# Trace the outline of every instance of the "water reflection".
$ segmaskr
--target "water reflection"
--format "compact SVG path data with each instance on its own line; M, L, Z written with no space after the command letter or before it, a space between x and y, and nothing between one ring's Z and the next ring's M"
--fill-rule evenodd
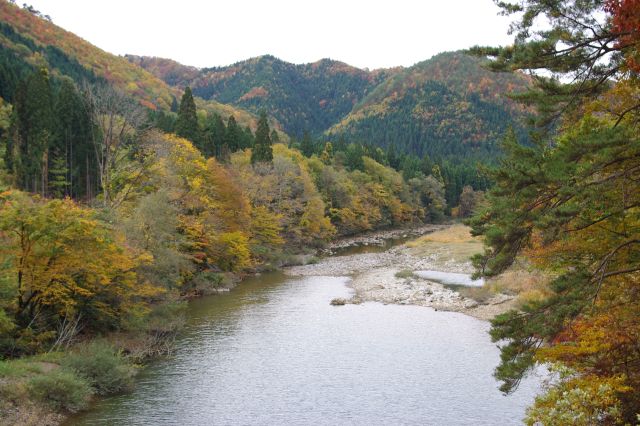
M519 424L537 386L537 380L527 380L516 394L508 397L501 395L491 374L498 361L498 352L487 336L488 324L460 314L434 311L428 308L374 304L330 306L329 301L336 297L348 297L347 278L314 277L291 279L278 274L266 274L248 281L229 294L192 301L187 326L174 356L152 364L140 373L135 393L101 400L91 412L74 419L70 424L184 425L355 424L419 424L474 425Z

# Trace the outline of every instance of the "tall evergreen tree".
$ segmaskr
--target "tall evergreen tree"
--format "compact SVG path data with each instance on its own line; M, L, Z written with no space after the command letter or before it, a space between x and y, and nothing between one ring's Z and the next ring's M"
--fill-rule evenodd
M219 159L221 154L221 150L225 140L226 127L220 115L214 113L207 118L204 134L204 139L203 143L204 147L203 154L207 157L214 156Z
M242 149L251 148L254 146L255 142L255 138L249 126L246 126L243 131L241 135L240 148Z
M96 167L94 150L91 144L91 119L84 106L82 97L71 79L64 78L56 98L54 115L55 121L55 136L50 157L50 180L55 189L51 194L59 196L71 196L75 198L90 198L95 195L97 179L95 173Z
M312 139L308 131L305 131L303 135L303 136L300 147L301 151L306 157L310 157L314 152L315 147L314 146Z
M275 144L280 142L280 139L278 134L276 130L274 129L272 129L270 135L271 140L272 144Z
M179 106L177 100L175 96L172 96L172 102L170 107L170 111L176 113L178 112L179 108Z
M175 133L179 136L187 139L191 141L199 148L201 148L200 143L199 130L195 103L192 94L190 87L187 86L181 100L177 120L175 124Z
M241 133L241 129L238 125L233 115L228 118L227 125L225 135L225 143L230 153L237 152L240 148Z
M44 68L32 74L18 86L14 99L15 112L13 116L11 133L12 141L10 145L13 156L11 161L16 177L17 184L23 189L45 195L47 190L49 143L50 145L53 135L53 96L49 80L48 71Z
M273 153L271 144L269 124L268 126L266 113L262 111L258 122L258 126L255 135L255 144L251 156L251 163L254 164L258 162L271 162L273 159Z

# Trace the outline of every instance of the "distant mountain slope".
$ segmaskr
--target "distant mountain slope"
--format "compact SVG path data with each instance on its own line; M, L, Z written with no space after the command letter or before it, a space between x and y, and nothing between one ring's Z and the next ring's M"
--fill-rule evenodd
M182 88L172 87L148 71L123 57L113 55L98 48L74 34L63 29L48 20L29 10L21 8L4 0L0 0L0 96L9 99L17 82L28 73L43 66L48 67L54 76L67 75L79 82L83 80L93 81L104 80L125 91L146 106L153 109L169 110L174 98L180 99ZM255 116L237 107L226 106L213 101L200 104L204 109L219 113L225 117L233 113L239 123L255 127L257 120Z
M125 57L128 61L150 72L171 86L183 87L189 84L200 75L200 70L195 67L183 65L171 59L141 56L127 54Z
M483 68L481 59L454 52L441 54L404 70L386 80L355 106L351 112L328 130L327 134L336 137L343 136L348 139L363 140L386 148L392 144L399 150L407 150L419 155L428 154L442 157L457 156L488 156L497 151L496 144L509 126L517 127L525 112L520 106L506 97L507 93L523 90L529 83L527 76L516 74L500 74L491 72Z
M454 52L440 54L408 68L371 71L359 69L340 62L325 59L311 64L295 65L267 55L240 62L230 66L198 70L169 60L131 56L130 60L144 67L170 84L190 85L198 96L241 107L254 112L264 108L276 117L288 133L300 136L305 129L318 136L323 133L330 138L343 136L348 140L362 141L385 147L393 145L400 151L439 156L490 156L495 154L497 142L509 125L517 125L524 112L520 106L506 97L507 93L523 90L529 81L525 75L493 73L483 68L481 59Z
M170 84L190 85L196 95L206 99L214 99L222 103L235 105L256 113L264 108L277 119L288 133L300 136L306 129L314 134L320 134L350 112L356 104L381 82L395 73L397 69L370 72L356 68L341 62L325 59L309 64L295 65L267 55L236 63L232 66L203 69L197 77L192 77L191 70L184 66L178 67L173 61L129 56L130 60L140 65Z

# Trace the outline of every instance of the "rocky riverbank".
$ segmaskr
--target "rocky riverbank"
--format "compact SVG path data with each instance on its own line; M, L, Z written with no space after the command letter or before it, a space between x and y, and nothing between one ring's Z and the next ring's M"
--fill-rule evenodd
M431 224L417 227L395 229L370 232L351 237L347 237L339 239L330 243L323 249L322 254L331 255L342 249L360 246L384 246L388 241L393 240L405 239L413 237L418 237L439 230L445 229L450 225L435 225Z
M436 231L433 241L429 241L425 244L407 243L379 253L364 253L327 257L314 264L285 268L285 274L301 276L348 276L352 278L349 285L355 290L352 298L343 302L355 304L372 301L388 304L413 305L431 307L438 310L461 312L482 319L487 320L512 308L516 302L513 296L499 293L495 294L481 287L469 288L450 286L418 277L414 272L426 270L468 274L473 272L472 264L465 257L461 257L459 247L462 242L447 243L444 237L449 233L459 232L460 225L430 228L423 233ZM463 246L465 254L468 248Z

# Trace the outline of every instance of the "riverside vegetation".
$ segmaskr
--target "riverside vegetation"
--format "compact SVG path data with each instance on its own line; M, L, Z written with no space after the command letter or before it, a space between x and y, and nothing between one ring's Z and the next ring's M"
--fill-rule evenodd
M90 380L94 375L109 374L108 370L79 369L65 361L87 344L74 345L100 334L111 343L111 360L135 361L163 350L167 340L179 325L179 311L184 308L183 299L224 289L245 274L287 263L292 255L321 245L337 235L422 221L441 216L444 206L442 183L430 176L405 181L399 173L363 155L362 170L350 170L331 155L309 158L282 144L272 145L265 115L260 119L252 148L230 152L225 160L206 159L189 140L148 128L126 128L121 141L106 140L110 130L99 128L103 121L87 121L97 134L92 142L98 147L118 146L111 164L105 163L95 187L97 197L79 202L68 197L78 177L69 171L52 178L60 170L30 158L32 144L42 144L36 158L46 157L56 136L55 129L46 129L31 139L19 137L20 115L30 110L14 107L8 133L10 147L4 157L14 166L6 171L5 180L14 184L3 188L0 198L0 227L2 239L2 354L10 359L46 352L46 356L35 357L31 366L3 378L2 386L5 405L26 398L40 398L56 409L76 410L85 407L89 394L117 391L122 387L97 388ZM102 366L109 350L99 346L94 367ZM68 401L51 400L55 394L69 386ZM60 360L61 367L43 370L40 363ZM18 190L21 180L25 189L36 190L44 195L32 195ZM32 78L47 86L46 74L40 73ZM115 121L123 127L127 119L119 113ZM14 361L5 361L5 371L13 370ZM180 114L195 114L195 110L183 107ZM90 360L95 352L88 349L84 359ZM186 93L182 104L190 102ZM33 102L40 108L48 104Z
M286 135L271 129L265 112L257 119L255 130L240 127L231 115L225 124L219 115L199 110L187 86L175 114L166 116L148 108L113 85L101 81L77 83L42 61L36 69L27 71L0 107L0 136L2 143L0 198L0 355L0 407L3 423L58 422L62 413L85 409L91 396L115 393L129 389L136 365L149 357L168 352L188 298L228 289L244 275L294 262L300 253L310 253L336 236L439 219L445 214L444 185L440 175L416 173L410 178L356 149L334 150L328 142L320 155L306 155L286 144Z

